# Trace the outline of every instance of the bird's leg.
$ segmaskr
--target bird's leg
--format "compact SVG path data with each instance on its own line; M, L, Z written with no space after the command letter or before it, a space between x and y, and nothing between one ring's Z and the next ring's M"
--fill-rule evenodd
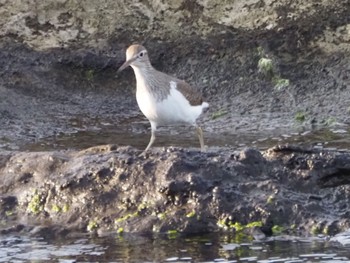
M203 132L200 126L196 126L196 130L199 140L202 153L203 152L205 152L205 147L204 143Z
M156 128L156 124L152 122L151 123L151 137L149 143L144 151L144 152L148 151L151 146L152 146L154 142L156 137L155 136Z

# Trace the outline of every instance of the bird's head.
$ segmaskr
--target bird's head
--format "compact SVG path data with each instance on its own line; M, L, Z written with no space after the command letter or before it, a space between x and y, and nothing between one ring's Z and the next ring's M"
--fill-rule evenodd
M136 45L132 45L127 49L126 54L126 60L123 64L118 70L118 72L119 72L125 69L126 67L131 66L141 68L146 65L150 64L148 56L147 51L142 45L134 44Z

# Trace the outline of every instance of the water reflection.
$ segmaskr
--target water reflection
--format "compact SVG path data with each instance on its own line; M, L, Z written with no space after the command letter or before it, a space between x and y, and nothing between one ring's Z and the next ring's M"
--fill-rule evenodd
M278 144L284 144L289 143L296 144L318 148L334 150L350 150L350 130L344 129L323 129L312 131L304 131L289 133L279 130L261 132L219 133L215 133L205 132L205 138L206 144L210 147L218 147L222 146L240 149L248 146L258 148L263 150ZM81 130L71 134L63 134L52 137L46 138L35 143L25 145L22 150L37 151L59 149L82 149L97 145L110 144L116 144L122 146L130 145L140 149L144 149L148 143L150 134L147 129L148 124L142 123L132 125L124 125L116 127L111 125L102 129L88 130ZM180 127L175 129L167 128L159 129L155 147L171 146L186 147L198 147L198 140L193 129L186 127Z
M272 240L267 242L256 243L248 239L238 241L235 236L214 234L198 236L170 238L166 236L160 236L118 235L114 234L106 237L86 237L74 239L47 240L25 236L0 236L0 262L229 262L288 263L308 262L341 263L349 262L350 248L339 247L320 238L316 239L302 239L291 241Z

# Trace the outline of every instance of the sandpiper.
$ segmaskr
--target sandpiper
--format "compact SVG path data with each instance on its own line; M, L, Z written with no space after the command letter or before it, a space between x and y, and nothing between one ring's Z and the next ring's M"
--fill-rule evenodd
M146 151L152 146L155 140L155 135L157 126L168 125L190 124L196 127L196 131L199 139L201 150L205 151L202 128L195 122L203 110L210 105L203 100L202 94L194 89L186 82L156 70L151 64L149 59L147 50L141 45L134 44L130 46L126 51L126 62L118 69L118 73L130 65L133 68L136 79L136 97L139 108L149 121L151 125L151 138L145 150Z

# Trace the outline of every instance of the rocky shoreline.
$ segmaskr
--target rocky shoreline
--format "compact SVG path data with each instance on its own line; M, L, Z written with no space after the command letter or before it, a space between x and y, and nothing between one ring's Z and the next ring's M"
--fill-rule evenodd
M162 149L157 148L148 153L141 155L141 151L128 147L118 147L111 144L78 151L34 152L2 152L1 157L0 184L1 194L0 211L3 233L29 227L40 226L50 233L63 234L78 232L91 232L102 233L110 231L140 233L199 233L223 231L234 231L238 232L251 227L260 228L269 236L274 231L293 234L318 234L333 235L350 227L349 206L349 196L350 153L345 153L320 151L286 146L275 147L263 152L248 148L238 153L225 148L219 151L203 153L193 149L170 148Z
M219 136L225 134L309 132L323 128L333 128L349 134L350 78L350 7L347 1L275 1L261 0L224 2L208 1L145 1L129 0L105 2L53 0L37 2L18 0L6 0L0 3L0 127L0 202L1 232L22 231L65 234L77 231L102 233L106 231L129 232L175 232L196 233L207 231L238 231L257 228L268 234L279 229L289 233L332 235L349 228L349 156L347 152L318 150L292 146L275 147L265 151L249 148L239 152L226 147L209 147L208 153L200 153L196 150L172 147L156 148L142 157L138 149L113 145L97 146L81 151L76 149L37 151L24 151L26 145L40 142L45 138L77 133L81 131L104 130L109 124L127 133L148 134L148 126L136 105L133 74L127 70L116 77L116 70L125 59L125 48L136 41L148 48L154 67L183 79L202 90L210 105L209 112L200 120L204 131Z

